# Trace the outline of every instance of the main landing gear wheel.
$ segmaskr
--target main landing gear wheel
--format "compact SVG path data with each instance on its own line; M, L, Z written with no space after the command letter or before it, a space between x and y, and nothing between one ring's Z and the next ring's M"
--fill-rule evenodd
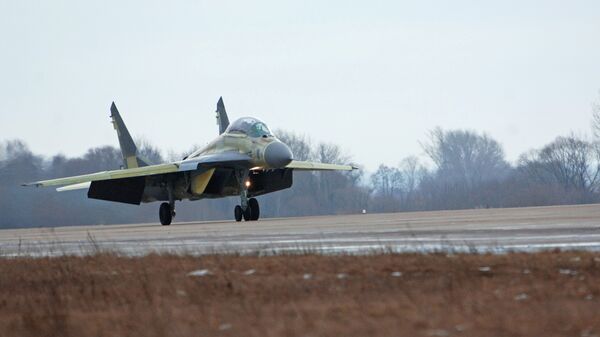
M236 205L234 209L235 219L238 223L239 222L243 219L242 218L243 211L240 205Z
M260 210L258 201L254 198L252 198L248 200L248 208L252 211L250 212L251 214L250 219L254 221L259 220Z
M163 226L167 226L171 224L172 220L172 214L173 216L169 203L165 202L160 205L159 212L160 221Z

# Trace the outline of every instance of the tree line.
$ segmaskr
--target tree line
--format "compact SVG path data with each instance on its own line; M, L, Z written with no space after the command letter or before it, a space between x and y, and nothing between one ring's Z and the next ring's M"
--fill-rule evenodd
M498 142L487 135L465 130L443 130L438 128L431 132L429 139L422 145L428 157L434 164L432 169L422 165L416 157L410 157L403 160L398 167L389 167L382 164L371 177L372 189L372 208L378 211L395 211L514 207L592 203L598 202L600 197L600 143L586 140L575 135L560 136L549 144L521 155L515 164L511 165L505 158L504 151Z
M421 144L426 157L410 156L399 161L397 166L380 165L374 174L367 176L362 169L350 172L295 172L293 188L259 197L262 217L277 217L372 212L385 212L534 206L564 204L596 203L600 198L600 142L572 134L558 137L549 144L522 154L516 163L509 163L500 143L486 134L468 130L447 130L436 128L430 132ZM22 140L0 141L0 228L18 227L151 222L157 222L158 203L135 206L88 199L85 190L57 193L51 188L26 188L19 185L24 182L117 169L122 163L120 149L110 146L91 148L81 157L69 158L59 154L49 158L32 153ZM304 135L280 130L276 134L284 142L290 146L297 160L310 160L328 163L352 163L351 157L336 144L314 143ZM239 201L237 197L177 203L177 221L232 219L233 208ZM154 163L166 162L160 150L145 140L138 140L140 153ZM593 128L600 137L600 108L594 110ZM169 160L181 158L186 154L171 154Z

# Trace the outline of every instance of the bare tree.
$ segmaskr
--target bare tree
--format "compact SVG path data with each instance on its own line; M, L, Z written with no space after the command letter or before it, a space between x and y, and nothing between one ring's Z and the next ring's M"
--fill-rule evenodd
M414 156L410 156L403 159L400 164L400 169L401 173L404 178L404 187L405 191L409 194L413 193L417 188L421 180L424 175L426 170L420 163L418 157Z
M11 140L4 142L3 146L0 147L2 149L0 152L3 155L0 158L0 160L11 160L17 157L27 156L32 155L31 151L30 151L28 146L22 141L17 139L18 140Z
M135 142L138 148L138 154L142 159L147 160L148 164L159 164L164 162L164 160L160 150L150 142L150 141L143 137L137 137Z
M430 141L422 145L425 151L437 166L438 175L443 176L446 181L453 183L460 183L470 188L483 182L498 178L505 174L509 166L504 157L504 151L499 143L486 135L464 130L458 130L444 131L439 127L430 132Z
M276 134L279 139L283 142L289 146L293 154L295 160L299 160L306 161L312 159L312 152L310 140L306 136L282 130L276 130Z
M600 155L597 147L593 144L575 136L572 135L568 137L558 137L551 143L539 150L522 157L520 161L520 165L525 171L529 173L530 177L546 184L556 183L569 192L575 191L581 193L582 197L587 200L591 197L591 194L597 190L600 177Z
M393 198L398 197L402 190L404 182L404 178L402 174L398 168L391 167L381 164L378 169L371 177L371 182L375 192L381 196L388 198Z
M598 93L598 97L597 101L593 102L592 103L592 129L593 135L596 140L600 140L600 90Z
M113 170L119 167L122 161L121 155L120 151L113 147L109 146L103 146L89 149L83 157L83 161L85 161L86 168L84 169L90 172L99 168L103 170Z
M343 155L343 151L339 145L328 143L319 143L316 148L315 152L315 156L317 160L323 163L340 164L346 164L350 161L350 157L344 154Z

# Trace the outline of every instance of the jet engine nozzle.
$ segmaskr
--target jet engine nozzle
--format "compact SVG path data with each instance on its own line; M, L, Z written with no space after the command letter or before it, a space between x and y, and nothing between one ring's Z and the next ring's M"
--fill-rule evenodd
M268 145L265 150L264 155L265 160L269 167L276 168L280 168L284 167L290 163L293 159L293 155L291 151L288 146L283 143L278 141L274 141Z

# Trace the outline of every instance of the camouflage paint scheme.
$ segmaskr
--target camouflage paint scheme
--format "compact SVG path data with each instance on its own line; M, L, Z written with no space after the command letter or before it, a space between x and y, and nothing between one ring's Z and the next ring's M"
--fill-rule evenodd
M219 136L204 147L199 149L180 161L166 164L149 165L147 160L139 156L137 148L114 103L111 107L111 116L114 127L117 132L123 157L123 168L119 170L100 172L78 176L34 182L25 186L63 186L56 190L61 191L88 188L88 197L96 199L134 204L157 201L168 201L173 216L175 200L196 200L204 198L216 198L239 195L241 199L241 208L245 211L248 207L249 198L291 187L293 182L293 170L354 170L353 166L294 161L290 149L275 137L264 123L255 118L247 117L238 119L230 125L222 98L217 103L217 123L219 127Z

